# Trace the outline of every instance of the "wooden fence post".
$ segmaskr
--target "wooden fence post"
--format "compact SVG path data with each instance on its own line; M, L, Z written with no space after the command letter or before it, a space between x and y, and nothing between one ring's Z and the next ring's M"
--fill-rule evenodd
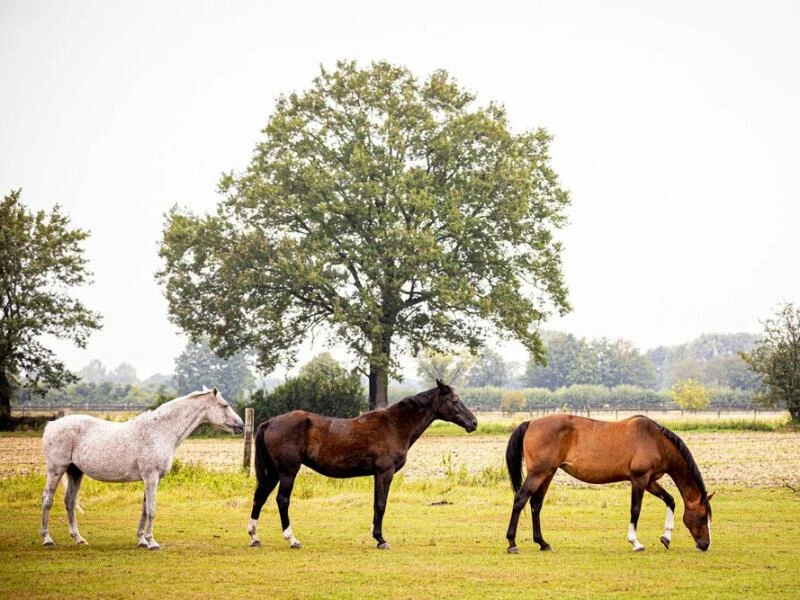
M253 442L254 420L254 408L245 408L244 448L243 468L249 475L251 468L251 459Z

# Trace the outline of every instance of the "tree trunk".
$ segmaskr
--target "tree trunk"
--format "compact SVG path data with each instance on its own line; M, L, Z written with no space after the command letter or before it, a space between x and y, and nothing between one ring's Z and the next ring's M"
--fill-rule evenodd
M11 412L10 405L12 390L11 382L8 377L4 368L0 368L0 417L9 417Z
M372 339L372 358L370 362L369 383L369 410L382 409L388 406L388 365L391 359L391 345L392 327L384 322L382 332Z
M372 410L379 408L386 408L388 405L388 374L386 368L374 365L370 365L369 382L369 409Z

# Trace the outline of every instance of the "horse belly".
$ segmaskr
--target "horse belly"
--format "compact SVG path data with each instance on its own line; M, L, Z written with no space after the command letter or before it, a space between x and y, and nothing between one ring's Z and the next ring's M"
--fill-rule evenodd
M91 478L102 481L115 482L136 481L142 479L136 455L130 451L130 447L119 439L106 439L100 437L91 442L84 442L77 444L73 452L72 463Z
M570 475L584 482L594 484L604 484L629 480L630 476L629 467L630 457L627 451L602 444L585 444L577 443L568 454L561 468Z

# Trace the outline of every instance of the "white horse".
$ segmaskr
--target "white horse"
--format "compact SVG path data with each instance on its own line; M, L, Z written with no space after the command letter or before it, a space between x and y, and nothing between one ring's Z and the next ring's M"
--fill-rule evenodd
M49 533L49 513L53 503L54 492L63 474L67 472L68 482L64 500L67 512L70 534L77 544L87 544L86 540L79 534L75 514L75 508L83 474L101 481L144 481L145 489L142 511L137 534L138 546L156 550L161 549L152 534L157 488L160 480L170 470L177 447L197 426L206 421L229 432L240 433L244 430L243 422L217 390L204 389L165 403L154 410L145 412L125 422L112 422L86 415L69 415L48 423L44 431L42 440L46 463L46 483L42 498L42 534L44 546L53 546L54 542Z

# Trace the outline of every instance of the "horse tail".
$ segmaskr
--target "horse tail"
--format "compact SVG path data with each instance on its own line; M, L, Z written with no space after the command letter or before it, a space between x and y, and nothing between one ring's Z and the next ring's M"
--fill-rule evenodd
M506 463L512 487L515 493L518 492L522 484L522 470L523 442L525 434L529 425L530 421L526 421L519 425L512 433L509 439L506 451Z
M266 445L264 437L265 431L269 424L268 420L259 425L256 431L255 442L255 456L254 460L255 466L255 472L259 486L266 486L267 472L273 468L273 464Z

